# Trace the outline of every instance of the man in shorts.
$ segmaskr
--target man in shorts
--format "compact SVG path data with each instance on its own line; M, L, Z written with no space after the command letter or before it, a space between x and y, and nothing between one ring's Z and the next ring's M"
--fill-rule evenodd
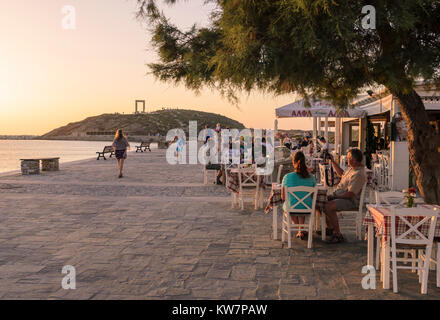
M366 181L365 167L362 163L363 155L359 149L350 149L347 155L347 159L349 167L346 171L342 170L334 160L332 156L330 156L330 161L336 174L341 177L341 180L333 194L328 197L328 201L324 207L328 229L332 236L329 243L338 243L344 241L344 239L340 231L337 213L339 211L346 211L357 210L359 206L360 196L363 187Z

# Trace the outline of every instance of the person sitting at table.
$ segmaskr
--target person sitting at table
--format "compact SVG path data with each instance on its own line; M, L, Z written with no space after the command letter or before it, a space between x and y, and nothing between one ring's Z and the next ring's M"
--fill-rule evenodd
M283 145L289 149L291 148L291 141L288 135L285 135L284 139L283 140Z
M363 155L359 149L353 148L348 151L347 160L349 168L344 172L334 160L333 156L330 155L330 161L336 174L341 177L341 180L337 186L334 193L328 197L328 201L324 207L328 229L326 231L327 235L331 235L331 240L327 243L339 243L345 240L344 239L340 231L337 213L339 211L346 211L355 210L359 207L360 195L367 178L366 177L365 168L362 163Z
M316 183L314 176L310 174L308 169L306 165L306 160L303 152L299 151L294 154L292 161L293 163L294 172L289 173L285 175L282 181L282 192L281 197L283 201L286 201L286 196L284 193L284 187L296 187L300 186L315 187ZM292 222L295 224L304 224L305 218L304 216L297 217L299 216L293 215L295 216L291 216ZM303 240L307 237L307 232L298 231L297 238ZM298 201L296 198L289 195L288 200L291 206L295 205ZM310 196L303 201L310 207L312 206L312 197ZM297 206L298 209L307 209L302 203ZM284 202L283 206L283 210L286 211L286 203ZM305 194L301 196L300 192L296 195L299 197L305 196Z
M307 136L305 136L301 143L300 142L299 148L306 147L310 144L309 137Z

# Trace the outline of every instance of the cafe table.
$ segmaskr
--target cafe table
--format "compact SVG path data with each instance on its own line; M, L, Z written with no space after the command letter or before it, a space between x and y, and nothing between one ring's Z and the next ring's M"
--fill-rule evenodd
M390 289L390 255L391 223L391 205L366 205L367 211L362 223L367 229L366 235L367 237L367 264L372 266L374 257L374 237L381 237L382 249L381 269L384 289ZM440 206L423 204L418 204L417 207L421 213L425 210L430 212L435 208L440 210ZM406 231L406 224L397 218L396 225L397 234ZM440 237L440 223L437 221L434 237ZM419 231L426 235L427 235L429 229L422 226ZM405 206L397 205L395 210L399 210L399 207L403 208ZM411 219L422 219L419 217L412 217ZM374 234L374 229L376 229L376 234ZM411 223L418 222L413 220Z
M272 209L273 213L273 239L277 241L278 217L278 206L284 202L281 198L282 187L280 183L272 183L272 188L265 211L266 214L269 214ZM323 208L327 200L327 191L326 187L321 184L317 184L318 188L316 207L323 211Z

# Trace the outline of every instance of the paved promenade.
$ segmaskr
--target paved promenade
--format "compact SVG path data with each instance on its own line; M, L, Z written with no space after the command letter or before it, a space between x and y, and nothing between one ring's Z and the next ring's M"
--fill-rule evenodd
M335 245L324 244L315 236L314 249L308 250L305 241L294 240L292 249L288 249L285 244L271 239L271 216L259 211L253 212L250 203L243 212L231 208L229 192L222 186L203 186L202 166L196 165L171 166L165 162L165 150L154 150L150 153L129 154L123 179L117 179L116 160L98 161L94 159L60 166L61 171L32 176L13 175L0 177L0 299L276 299L440 299L440 289L435 287L435 272L431 272L427 296L421 296L417 275L405 270L399 271L399 294L393 294L391 290L383 290L378 279L376 290L365 290L361 288L362 268L366 263L366 241L354 241L353 221L342 220L342 230L349 242ZM61 288L62 267L70 264L76 268L77 287L74 291Z

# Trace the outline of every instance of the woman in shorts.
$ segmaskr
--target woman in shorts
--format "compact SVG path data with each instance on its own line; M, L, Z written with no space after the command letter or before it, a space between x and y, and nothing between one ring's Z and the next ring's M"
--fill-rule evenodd
M130 145L127 139L120 128L116 132L114 140L112 146L115 152L116 159L117 157L119 173L118 178L122 178L123 177L122 173L124 161L127 157L127 149L130 150Z

